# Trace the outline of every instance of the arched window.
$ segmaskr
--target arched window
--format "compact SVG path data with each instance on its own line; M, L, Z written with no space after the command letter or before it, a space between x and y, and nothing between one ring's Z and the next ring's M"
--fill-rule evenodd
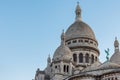
M91 63L94 63L94 55L92 55L91 58Z
M78 40L78 42L83 42L83 40Z
M85 62L88 63L89 63L89 56L88 52L85 56Z
M79 62L82 63L83 61L83 54L81 52L79 55Z
M57 65L56 64L55 69L57 69Z
M116 77L115 80L118 80Z
M113 76L111 80L114 80Z
M73 40L73 43L76 43L77 41L78 40Z
M72 43L70 42L67 43L68 45Z
M69 72L69 66L67 64L67 72Z
M66 70L66 65L64 65L64 69L63 67L64 73Z
M73 54L73 61L76 62L77 62L77 54Z
M95 57L95 61L97 61L97 57Z

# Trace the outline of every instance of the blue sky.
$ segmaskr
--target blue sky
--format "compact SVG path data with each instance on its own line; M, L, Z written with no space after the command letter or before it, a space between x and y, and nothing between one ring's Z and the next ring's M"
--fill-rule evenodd
M117 36L119 41L120 41L120 0L89 0L1 0L0 3L0 76L0 80L32 80L34 77L35 72L37 68L39 68L43 70L46 66L46 60L49 53L52 57L56 48L60 45L60 37L62 30L63 29L67 29L75 20L75 13L74 13L77 2L78 1L80 2L80 6L82 10L82 20L88 24L93 30L99 43L99 49L101 53L100 56L100 61L103 62L106 60L105 57L106 55L103 49L110 48L110 57L114 52L114 48L113 44L114 42L115 36Z

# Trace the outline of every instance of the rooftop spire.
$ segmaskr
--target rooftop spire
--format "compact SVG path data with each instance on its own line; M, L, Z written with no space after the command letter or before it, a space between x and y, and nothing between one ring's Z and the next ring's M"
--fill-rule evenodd
M118 52L119 52L119 43L117 39L117 37L115 37L114 45L115 49L115 53Z
M65 45L65 37L64 28L61 35L61 44L64 45Z
M36 74L39 73L40 69L38 68L36 72Z
M77 2L76 11L75 9L76 17L76 21L81 21L81 9L79 5L79 2Z
M49 53L48 58L47 60L49 65L51 62L51 58Z

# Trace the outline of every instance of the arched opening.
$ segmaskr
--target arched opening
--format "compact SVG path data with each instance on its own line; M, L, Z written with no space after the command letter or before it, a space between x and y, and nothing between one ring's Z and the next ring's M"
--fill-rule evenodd
M79 62L82 63L83 61L83 54L81 52L79 55Z
M118 80L116 77L115 80Z
M91 55L91 63L94 63L94 55Z
M63 70L65 73L66 69L66 65L65 64Z
M69 66L68 65L64 65L63 70L65 72L69 73Z
M97 61L97 57L95 57L95 61Z
M76 43L77 41L78 40L73 40L73 43Z
M89 63L89 56L88 52L85 56L85 62L88 63Z
M69 66L67 64L67 72L69 72Z
M111 80L114 80L113 76Z
M73 54L73 61L76 62L77 62L77 54Z
M55 69L57 69L57 65L56 64Z

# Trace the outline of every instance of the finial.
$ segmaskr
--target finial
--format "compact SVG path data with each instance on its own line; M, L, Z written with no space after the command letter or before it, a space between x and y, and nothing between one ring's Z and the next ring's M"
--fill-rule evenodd
M115 37L115 40L117 40L117 37Z
M36 72L37 73L41 70L38 68Z
M39 67L37 70L38 71L40 71Z
M119 43L117 39L117 37L115 37L114 45L115 47L119 47Z
M61 39L61 44L65 45L65 36L64 29L62 30Z
M76 21L81 21L81 10L79 4L79 2L77 2L76 11L75 9L76 17Z
M117 37L115 37L114 45L115 49L115 53L118 52L119 52L119 43L117 39Z
M48 57L47 61L48 59L48 64L51 63L51 58L49 53Z
M78 0L77 5L79 5L79 1Z
M50 54L47 56L50 57Z
M62 33L64 33L64 29L63 28Z

